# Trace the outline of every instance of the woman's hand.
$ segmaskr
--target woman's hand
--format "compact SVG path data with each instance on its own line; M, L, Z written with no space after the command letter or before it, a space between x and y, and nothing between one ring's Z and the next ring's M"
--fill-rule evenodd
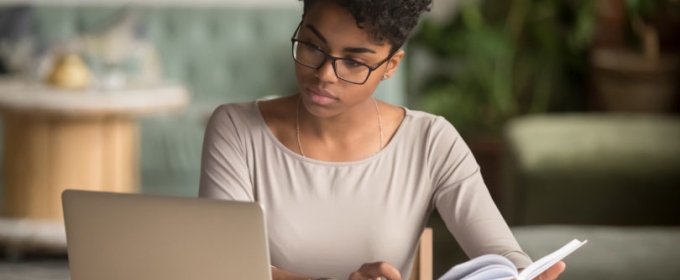
M386 262L376 262L374 263L366 263L362 265L359 269L351 274L348 280L377 280L381 277L385 278L389 280L401 280L401 276L399 271L393 266Z
M537 277L533 279L535 280L553 280L557 279L560 274L565 270L566 265L562 260L551 267L549 268L540 275Z

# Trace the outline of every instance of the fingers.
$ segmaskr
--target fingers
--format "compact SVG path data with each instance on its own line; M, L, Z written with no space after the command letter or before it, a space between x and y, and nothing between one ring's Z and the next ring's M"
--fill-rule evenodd
M380 279L381 276L389 280L401 280L400 272L390 264L385 262L376 262L374 263L367 263L362 265L359 270L354 272L350 275L349 280L355 280Z
M544 272L537 278L535 279L540 280L554 280L558 278L561 273L565 270L566 266L566 264L562 261L560 261L548 269Z

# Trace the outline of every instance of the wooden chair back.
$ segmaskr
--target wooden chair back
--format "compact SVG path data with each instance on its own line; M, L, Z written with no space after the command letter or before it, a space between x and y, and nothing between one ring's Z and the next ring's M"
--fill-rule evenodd
M433 266L433 234L431 228L425 228L420 238L420 242L414 260L413 268L410 277L407 279L412 280L433 280L433 274L432 270Z

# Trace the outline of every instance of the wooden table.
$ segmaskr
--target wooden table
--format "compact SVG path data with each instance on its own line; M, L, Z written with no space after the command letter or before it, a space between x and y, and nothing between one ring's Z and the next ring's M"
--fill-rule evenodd
M11 219L18 219L63 221L61 194L64 189L77 189L118 192L137 192L139 183L138 156L139 147L137 116L164 111L182 109L188 102L189 96L184 87L168 83L150 86L130 86L124 89L112 91L65 92L46 85L15 80L0 80L0 112L3 118L4 128L3 164L4 172L4 188L3 217Z

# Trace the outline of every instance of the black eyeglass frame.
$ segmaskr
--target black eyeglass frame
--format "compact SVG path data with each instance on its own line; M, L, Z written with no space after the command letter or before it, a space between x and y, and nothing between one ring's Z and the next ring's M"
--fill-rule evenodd
M295 62L306 67L317 70L321 68L326 62L330 60L336 77L344 81L352 84L361 85L365 84L369 79L371 74L385 63L391 59L398 50L390 53L388 57L381 61L375 66L371 66L367 64L350 59L346 58L341 58L333 56L320 49L314 44L296 39L303 22L300 22L293 35L291 38L292 48L292 55ZM362 82L354 82L347 80L343 78L339 75L337 70L336 63L338 60L343 61L348 61L367 67L369 71L364 81ZM324 55L324 59L319 66L316 67L305 64L301 62L296 59L295 50L295 43L302 44L309 46L317 50Z

